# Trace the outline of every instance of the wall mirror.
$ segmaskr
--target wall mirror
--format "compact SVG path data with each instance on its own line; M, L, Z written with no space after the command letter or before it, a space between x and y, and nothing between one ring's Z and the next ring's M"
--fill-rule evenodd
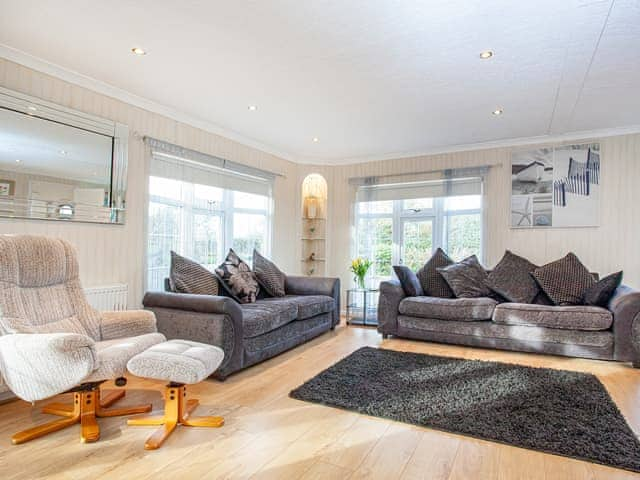
M67 108L0 87L0 217L39 219L48 220L123 224L125 219L125 202L128 130L126 126Z

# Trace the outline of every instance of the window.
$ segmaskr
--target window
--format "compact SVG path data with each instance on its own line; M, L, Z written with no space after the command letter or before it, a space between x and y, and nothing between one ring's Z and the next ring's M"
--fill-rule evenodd
M389 200L360 201L356 203L356 254L374 260L371 272L371 284L377 284L380 280L392 277L392 264L404 264L416 271L423 265L436 248L441 247L455 260L460 260L475 253L482 260L482 195L462 195L444 197Z

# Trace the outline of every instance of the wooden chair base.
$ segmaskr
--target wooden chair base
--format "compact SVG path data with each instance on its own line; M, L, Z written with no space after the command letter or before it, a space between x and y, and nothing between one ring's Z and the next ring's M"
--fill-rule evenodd
M112 390L102 395L98 383L82 387L74 392L73 404L66 404L55 402L47 405L42 408L43 413L60 416L65 418L34 427L17 433L12 436L12 444L20 444L35 439L78 423L81 425L81 442L88 443L98 441L100 432L96 418L135 414L149 412L153 408L150 404L106 410L107 408L126 395L124 390Z
M165 406L164 413L159 415L153 415L128 419L128 425L141 426L156 426L161 425L162 427L158 429L149 437L145 443L145 450L152 450L158 449L175 429L177 425L201 427L221 427L224 423L223 417L212 416L198 417L190 416L194 409L198 406L199 402L195 399L187 400L186 385L171 383L165 387Z

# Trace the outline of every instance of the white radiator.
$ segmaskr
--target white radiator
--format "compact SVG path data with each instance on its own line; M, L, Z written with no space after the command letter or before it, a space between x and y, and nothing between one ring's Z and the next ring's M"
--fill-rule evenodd
M128 284L118 284L114 285L91 287L85 288L84 291L88 302L91 306L100 311L117 311L126 310L128 297Z

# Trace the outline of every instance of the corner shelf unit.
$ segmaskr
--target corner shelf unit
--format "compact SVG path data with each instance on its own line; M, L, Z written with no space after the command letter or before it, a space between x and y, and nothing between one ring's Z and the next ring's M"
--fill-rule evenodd
M304 180L302 186L302 204L301 253L301 269L303 274L310 276L324 276L326 272L326 228L327 186L326 182L320 174L310 174Z

